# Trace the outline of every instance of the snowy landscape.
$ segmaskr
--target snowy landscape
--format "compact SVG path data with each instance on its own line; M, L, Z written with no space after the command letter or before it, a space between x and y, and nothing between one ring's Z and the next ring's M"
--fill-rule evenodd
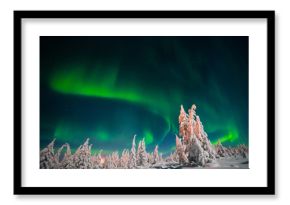
M209 168L242 169L249 168L248 155L248 146L243 144L233 147L226 147L221 144L220 139L216 145L211 143L199 117L196 113L196 106L192 105L187 114L181 104L180 112L178 120L179 124L179 133L175 136L176 150L167 156L163 156L158 150L157 144L153 152L149 153L146 150L146 144L144 139L140 140L136 145L136 136L133 137L131 149L125 149L120 153L116 151L110 154L103 154L101 150L98 154L92 154L91 150L92 146L87 139L73 154L68 142L57 149L54 148L55 139L46 147L40 151L40 168L43 169L151 169L177 169L200 168Z

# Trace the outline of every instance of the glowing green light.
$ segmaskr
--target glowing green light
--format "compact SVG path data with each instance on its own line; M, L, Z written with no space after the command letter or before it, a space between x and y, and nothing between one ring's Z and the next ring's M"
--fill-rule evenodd
M232 129L234 130L230 130L228 134L223 136L220 138L219 139L221 143L230 142L232 143L238 140L239 137L238 132L236 129ZM213 142L213 144L217 144L218 143L218 139L217 141Z
M152 107L157 107L158 112L163 111L163 113L168 111L170 108L169 102L162 97L162 93L154 92L144 92L141 84L131 82L127 82L119 83L117 79L118 71L117 67L107 67L103 69L97 69L92 72L87 72L87 69L83 66L74 66L63 72L59 71L53 75L51 79L50 86L55 91L65 94L70 94L103 98L121 100L138 104L148 107L155 105Z
M109 134L103 130L99 130L98 132L97 130L96 136L97 140L102 141L108 141L109 139Z
M142 81L130 79L121 75L118 65L97 65L96 69L92 69L82 64L68 64L55 71L50 77L49 85L51 89L59 93L70 95L76 95L116 100L127 102L139 106L160 117L164 120L165 124L160 135L155 140L151 131L145 130L144 133L146 144L153 143L154 140L159 144L164 140L168 133L173 132L178 134L178 117L180 105L184 103L189 96L192 100L192 103L196 103L199 109L197 113L202 110L206 117L206 119L201 118L206 132L214 132L218 130L225 129L229 130L228 134L220 137L221 142L237 142L239 137L239 133L232 119L221 120L219 119L224 118L223 113L218 109L210 105L208 101L195 97L193 93L183 93L177 85L169 91L162 88L151 86L149 81L147 85ZM55 136L65 139L71 139L75 136L83 136L84 130L80 130L76 132L77 127L73 129L71 125L60 124L55 131ZM116 136L111 136L112 132L106 127L102 129L98 128L90 133L86 130L85 132L96 139L103 142L108 141ZM214 90L208 93L216 98L220 103L225 104L227 103L223 94L218 88L214 83ZM214 138L217 136L208 136ZM187 105L188 109L191 105ZM216 140L213 144L217 143Z
M76 130L72 128L73 127L68 124L63 122L60 122L56 127L54 132L54 136L52 137L57 137L55 138L69 141L73 139L74 137L78 136L82 136L82 132L80 130Z
M148 130L147 129L144 133L145 141L146 144L148 145L153 143L154 138L152 132Z
M167 123L161 141L170 130L171 124L177 124L175 110L176 109L172 109L172 103L178 110L181 103L181 96L176 91L171 93L173 96L169 101L168 96L165 95L163 90L158 90L154 89L149 86L137 81L131 82L118 79L118 66L104 66L106 67L97 66L97 69L88 69L83 65L68 65L64 69L60 69L52 75L50 82L51 89L60 93L65 94L86 96L117 100L124 101L138 105L159 116ZM97 133L97 138L104 141L108 139L106 135ZM149 142L152 141L151 138L147 137ZM145 90L144 86L147 86Z

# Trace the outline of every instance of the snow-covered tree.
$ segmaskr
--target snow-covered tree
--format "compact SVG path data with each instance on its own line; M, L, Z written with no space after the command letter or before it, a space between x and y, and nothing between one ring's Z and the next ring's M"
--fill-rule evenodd
M158 146L157 144L154 149L153 156L153 163L156 164L159 160Z
M104 158L104 163L103 167L106 169L112 169L113 167L111 156L112 155L109 155Z
M92 166L94 166L91 168L97 169L104 168L104 158L102 156L102 151L104 150L100 150L97 155L96 153L92 156L91 157Z
M147 166L148 164L147 154L146 152L145 139L143 138L139 143L137 151L137 165L140 166Z
M154 164L154 153L147 153L147 160L150 165Z
M198 115L196 115L196 107L194 103L188 111L188 116L185 112L183 106L181 106L179 118L179 133L182 138L182 142L180 141L185 148L185 155L190 163L194 163L203 166L208 162L214 160L216 155L215 151L212 146L204 129L200 119ZM180 149L177 153L180 158Z
M224 157L228 156L224 146L222 144L219 138L218 141L215 147L216 151L218 157Z
M129 168L129 163L130 155L129 150L125 149L124 149L121 156L120 161L120 168L124 168L125 169Z
M156 145L153 153L153 162L154 164L158 162L159 160L158 146L159 145Z
M196 106L194 105L192 105L192 106L188 111L189 114L188 115L186 131L185 135L183 137L183 142L186 144L188 144L189 140L193 135L194 134L194 130L195 120L194 119L195 115L196 111L195 113Z
M194 126L194 130L193 128L195 136L197 136L197 137L201 142L202 138L201 134L202 126L199 116L196 116L196 122Z
M43 169L51 169L56 168L57 164L57 163L55 159L54 152L54 148L55 138L47 147L40 151L40 168Z
M68 162L69 162L71 155L71 151L69 146L66 142L66 144L62 145L57 151L54 157L55 159L56 164L55 168L61 169L62 168L66 168ZM61 160L61 154L66 147L66 152L65 152L63 157Z
M186 139L187 137L187 130L188 120L187 115L183 107L183 105L181 105L179 117L178 120L179 118L179 134L181 137Z
M187 157L185 153L185 148L182 143L180 139L179 140L178 136L176 136L176 151L178 155L179 161L182 164L187 163L189 162Z
M120 166L119 155L117 151L116 151L112 153L111 158L112 168L118 168Z
M91 155L91 153L89 149L89 139L87 139L84 144L79 147L76 151L75 153L72 157L73 166L75 166L71 168L83 169L87 169L92 168Z
M136 150L135 146L136 147L135 141L136 137L136 135L134 135L132 142L132 147L130 153L129 165L127 166L130 168L136 168L137 164Z
M189 143L186 148L186 153L188 153L188 158L190 162L193 162L199 165L204 166L207 161L206 157L208 156L204 153L203 147L202 149L201 143L197 138L193 137L191 137L189 141Z

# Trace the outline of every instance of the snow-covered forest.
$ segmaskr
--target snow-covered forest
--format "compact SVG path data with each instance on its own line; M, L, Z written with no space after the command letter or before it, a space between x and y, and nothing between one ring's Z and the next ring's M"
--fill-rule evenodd
M152 153L146 152L146 146L144 138L136 144L136 136L133 137L131 149L125 149L120 153L116 151L108 155L102 154L102 151L95 154L91 153L92 144L89 144L89 138L73 153L68 142L57 149L54 148L55 139L47 147L40 151L40 168L43 169L137 169L148 168L165 169L188 168L248 168L248 147L243 144L233 147L224 147L219 140L215 146L211 143L199 117L196 113L196 106L192 105L187 114L181 105L178 121L179 121L179 132L176 136L176 149L168 156L163 156L158 150L158 144Z

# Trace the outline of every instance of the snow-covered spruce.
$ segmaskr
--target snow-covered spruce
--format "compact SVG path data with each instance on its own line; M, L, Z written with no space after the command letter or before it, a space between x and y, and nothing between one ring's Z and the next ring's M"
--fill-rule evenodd
M179 119L179 133L181 140L176 139L176 147L178 155L181 157L180 151L177 147L184 147L184 154L188 160L186 160L184 156L178 161L183 161L195 166L205 166L206 163L212 162L215 158L215 152L213 147L208 138L207 134L204 130L203 126L198 115L196 115L196 106L192 105L187 114L181 104Z

